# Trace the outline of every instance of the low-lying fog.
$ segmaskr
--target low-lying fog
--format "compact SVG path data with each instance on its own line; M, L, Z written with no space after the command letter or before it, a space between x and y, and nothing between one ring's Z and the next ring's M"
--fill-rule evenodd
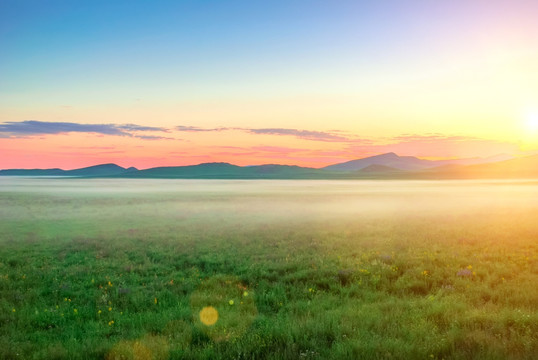
M115 209L126 214L136 210L132 215L165 216L180 213L203 216L222 212L228 215L280 218L319 216L359 216L372 215L383 216L413 214L455 213L462 214L480 211L538 210L538 180L479 180L417 181L393 180L365 181L275 180L180 180L140 179L83 179L0 177L0 204L4 203L0 212L6 220L19 206L14 196L26 194L25 198L44 197L54 205L57 198L59 205L85 199L72 212L84 212L84 206L89 204L101 206L109 212ZM55 216L71 216L63 211ZM13 200L8 204L4 202L9 196Z

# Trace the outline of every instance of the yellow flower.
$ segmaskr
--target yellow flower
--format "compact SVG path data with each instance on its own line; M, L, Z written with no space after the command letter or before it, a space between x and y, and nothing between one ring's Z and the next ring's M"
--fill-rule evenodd
M16 312L16 309L14 308L13 307L12 312Z
M234 300L229 300L229 305L234 305Z
M112 320L110 321L109 321L108 325L110 326L114 324L114 321Z
M78 310L76 308L74 309L73 310L74 314L78 314Z
M158 302L157 298L155 296L154 301L154 303L157 304Z
M100 310L98 310L98 314L101 314L102 311Z
M471 270L472 269L472 265L468 265L467 268L467 269Z
M113 286L111 282L109 280L108 282L108 286L112 287Z
M429 274L427 270L424 270L422 273L423 276L428 276Z
M109 306L108 311L111 311L112 309L112 307L110 307Z
M248 296L248 292L246 291L244 291L243 294L244 297L247 297Z

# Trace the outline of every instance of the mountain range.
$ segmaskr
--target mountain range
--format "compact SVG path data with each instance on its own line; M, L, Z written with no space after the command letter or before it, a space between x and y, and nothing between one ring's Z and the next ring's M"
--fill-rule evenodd
M538 178L538 155L519 158L514 158L507 155L498 155L494 157L433 161L410 156L399 156L394 153L387 153L328 166L320 169L286 165L275 165L239 166L227 163L205 163L188 166L158 167L141 170L132 167L126 168L113 164L104 164L72 170L52 169L14 169L0 170L0 176L54 176L69 177L148 178L207 179L399 179L462 179L485 178Z

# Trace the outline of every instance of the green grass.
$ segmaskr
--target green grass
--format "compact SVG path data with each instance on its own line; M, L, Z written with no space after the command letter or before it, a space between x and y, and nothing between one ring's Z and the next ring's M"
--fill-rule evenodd
M538 204L535 187L515 190L500 197L497 187L456 207L454 196L432 191L430 202L417 192L398 189L376 195L369 192L338 192L335 188L350 190L349 185L336 184L331 191L320 192L321 184L312 189L290 185L251 185L242 191L231 186L174 189L171 182L135 191L96 189L89 191L78 184L51 190L52 179L38 191L5 187L0 196L0 359L358 359L532 359L538 351L538 223ZM213 326L201 321L201 310L209 307L219 314Z

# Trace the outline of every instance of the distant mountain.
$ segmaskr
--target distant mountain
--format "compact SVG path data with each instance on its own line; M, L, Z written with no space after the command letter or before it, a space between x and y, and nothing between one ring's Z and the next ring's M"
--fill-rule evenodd
M66 171L66 176L108 176L122 174L126 173L127 169L119 166L115 164L101 164L103 165L98 165L84 168Z
M322 169L333 171L355 171L363 169L371 165L380 165L402 170L418 170L436 167L440 165L434 161L424 160L410 156L399 156L392 152L383 154L336 164L328 166Z
M440 166L447 165L469 165L484 164L497 162L509 160L514 159L514 157L510 155L506 154L500 154L484 158L477 157L473 158L454 159L444 160L440 160L436 161Z
M497 178L533 178L538 179L538 155L495 162L484 163L476 165L462 165L445 161L430 161L408 156L401 157L393 153L388 153L380 155L333 165L320 169L275 164L252 166L239 166L227 163L205 163L191 166L159 167L141 170L132 167L127 169L115 164L103 164L74 170L48 169L22 169L0 170L0 175L7 176L59 176L74 177L155 178L200 179L452 179ZM493 158L487 158L480 161L487 161ZM499 158L506 157L502 154Z
M501 154L486 158L448 159L450 160L426 160L411 156L399 156L392 152L384 154L368 157L328 166L324 168L325 170L336 171L357 171L368 167L372 165L376 165L385 166L400 170L414 171L418 170L429 169L441 166L452 165L468 165L490 163L513 159L512 155Z
M0 175L9 176L61 176L84 177L99 177L125 174L138 170L135 168L126 169L115 164L102 164L100 165L92 166L84 168L71 170L64 170L56 168L52 169L22 169L0 170Z
M12 169L0 170L0 175L7 176L65 176L65 170L57 168L51 169Z
M471 179L484 178L495 178L499 179L506 178L533 178L538 179L538 155L530 156L492 163L464 166L459 166L455 165L440 167L427 172L422 173L422 175L427 174L428 177L443 178Z
M360 173L368 173L383 174L392 173L392 174L396 173L400 173L403 171L401 170L387 166L375 164L373 164L359 170Z
M117 175L121 177L142 178L180 178L187 179L191 178L216 179L265 179L322 178L328 175L320 169L306 168L297 166L279 165L264 165L243 167L234 165L227 163L205 163L197 165L170 167L162 167L152 168L131 173Z
M164 167L159 167L147 169L120 175L121 177L142 178L215 178L231 176L241 171L242 167L226 163L203 163L203 164L188 166Z

